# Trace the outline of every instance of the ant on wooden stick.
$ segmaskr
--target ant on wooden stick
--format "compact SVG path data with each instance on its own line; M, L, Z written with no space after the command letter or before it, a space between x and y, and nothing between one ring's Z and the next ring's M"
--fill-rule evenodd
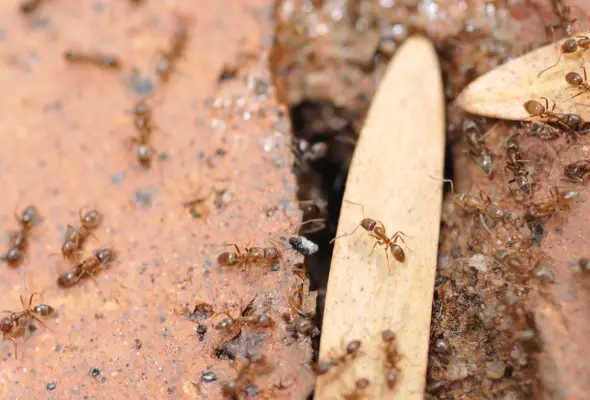
M560 53L557 62L541 71L536 77L539 77L548 70L558 65L560 61L563 54L570 54L575 53L579 48L583 52L590 48L590 38L587 36L579 36L577 39L573 38L568 39L562 43L560 49Z
M533 117L537 117L547 124L555 124L563 129L568 133L575 135L578 133L574 130L583 126L586 122L580 115L571 113L566 114L554 112L556 105L555 101L550 111L549 108L549 103L547 98L540 97L545 100L545 106L534 100L527 101L522 105L529 114L528 118Z
M392 255L398 262L403 263L405 260L405 253L402 247L397 244L398 239L405 243L404 239L400 236L411 237L400 231L398 231L389 238L387 235L386 229L384 225L381 221L369 218L365 218L364 213L364 208L362 204L351 202L353 201L343 200L354 205L360 206L362 210L363 218L359 224L355 228L352 232L334 238L329 242L331 244L340 238L354 234L358 227L361 227L367 231L371 237L377 239L370 254L372 254L376 246L379 245L385 246L385 252L389 265L389 251Z
M590 86L588 83L587 78L586 67L582 67L584 76L582 79L582 76L576 72L570 72L566 74L565 79L568 84L573 87L581 90L580 92L570 98L571 99L577 97L586 92L590 92Z

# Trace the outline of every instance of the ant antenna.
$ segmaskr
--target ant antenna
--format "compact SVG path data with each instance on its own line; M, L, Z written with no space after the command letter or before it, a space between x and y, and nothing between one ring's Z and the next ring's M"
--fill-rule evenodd
M361 225L359 223L354 229L352 232L338 236L332 239L329 243L330 244L334 243L337 239L354 234L356 231ZM348 200L343 200L346 202L355 205L360 206L362 211L363 219L365 219L364 212L364 207L362 204L353 202Z
M450 183L451 188L453 196L455 194L454 185L453 181L450 179L443 179L443 184L446 183Z

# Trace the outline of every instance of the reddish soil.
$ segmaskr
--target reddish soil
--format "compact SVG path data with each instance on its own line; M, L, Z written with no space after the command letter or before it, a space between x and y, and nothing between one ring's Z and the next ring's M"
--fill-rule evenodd
M37 291L57 312L57 316L44 318L46 326L18 338L19 359L14 358L13 343L5 338L0 352L3 362L0 386L1 398L220 398L220 381L235 378L246 352L264 355L275 370L253 378L248 392L299 400L312 390L313 380L306 363L312 355L309 338L294 339L281 316L290 312L288 296L302 280L290 270L302 258L281 245L284 257L277 269L252 265L248 273L233 267L220 268L216 260L225 243L268 246L268 240L293 235L301 218L295 202L296 187L289 144L290 124L285 110L276 101L266 60L273 32L270 1L234 2L145 2L137 7L128 2L45 1L32 15L22 15L14 1L0 1L0 82L7 92L0 101L0 116L4 133L0 138L0 175L5 189L0 200L0 219L4 232L17 227L12 211L36 204L44 218L41 225L33 229L25 263L18 268L4 267L0 298L4 309L20 310L19 295ZM86 251L102 246L113 246L117 253L116 263L95 277L97 286L88 278L68 290L56 286L57 276L72 267L58 255L67 224L77 224L79 207L97 207L105 216L104 223L86 243ZM219 312L228 304L233 316L256 296L254 314L264 309L277 325L274 329L247 328L225 349L242 361L236 363L218 358L214 352L237 333L223 334L213 327L223 316L211 321L188 315L199 301L210 303ZM150 170L141 169L125 143L135 132L130 112L139 94L148 94L155 125L151 143L159 154ZM176 26L175 14L188 19L188 45L168 83L160 83L153 70L160 50L166 48ZM66 63L62 53L70 47L118 53L123 65L120 71ZM211 211L206 219L192 217L180 204L195 195L206 195L214 185L220 194L197 211ZM246 52L250 55L235 78L217 83L224 65L235 65ZM202 379L203 372L213 372L218 380L206 384ZM196 330L200 322L209 328L201 341Z

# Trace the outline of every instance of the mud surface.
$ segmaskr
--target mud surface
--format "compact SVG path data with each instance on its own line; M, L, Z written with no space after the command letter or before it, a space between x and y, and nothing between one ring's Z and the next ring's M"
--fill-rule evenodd
M0 221L4 232L18 227L12 214L33 203L44 217L42 223L32 229L25 263L16 269L3 265L1 308L20 311L19 296L40 291L44 302L56 308L56 316L43 317L46 328L38 323L17 338L19 358L15 360L12 340L2 341L1 398L221 398L220 381L234 379L246 363L245 356L265 355L266 361L242 374L240 397L247 393L261 397L303 399L312 389L313 380L305 363L311 355L310 341L304 334L295 339L291 292L296 294L304 281L291 271L301 257L279 244L284 260L273 266L251 265L247 272L237 267L219 267L217 257L227 244L270 246L268 240L293 235L302 216L295 205L296 183L291 171L290 126L286 111L277 104L267 63L272 34L271 1L195 2L107 2L45 1L30 15L22 15L14 1L0 1L0 81L6 92L0 101L0 175L3 186ZM102 226L86 241L85 258L93 248L112 246L117 254L116 262L95 276L67 289L57 287L57 276L73 268L59 253L67 225L78 225L78 210L84 206L99 209L104 215ZM136 135L131 110L140 95L146 95L155 126L150 141L157 154L150 169L139 167L129 146L129 137ZM189 41L167 83L160 82L154 71L160 50L167 48L178 23L176 16L184 17ZM200 302L210 303L217 313L227 308L235 319L253 298L250 315L267 315L275 322L275 328L244 327L225 332L213 329L225 316L193 311ZM118 53L122 66L120 70L66 63L62 53L69 48ZM181 203L197 196L208 197L194 211L185 210Z

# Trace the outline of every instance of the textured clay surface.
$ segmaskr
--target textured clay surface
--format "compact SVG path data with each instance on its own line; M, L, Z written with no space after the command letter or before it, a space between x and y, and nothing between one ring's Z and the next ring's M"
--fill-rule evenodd
M234 379L241 364L218 358L214 351L233 339L225 354L264 354L274 370L254 378L248 392L273 397L301 399L312 390L313 380L306 363L312 353L309 339L294 339L280 316L291 313L287 296L303 281L290 269L297 260L293 252L278 244L284 258L277 268L252 265L247 273L235 267L220 267L215 260L227 244L270 246L267 238L278 240L295 232L301 215L293 204L296 190L289 141L290 126L285 112L277 105L266 60L273 31L270 1L147 1L135 6L125 1L65 1L45 1L32 15L22 15L14 1L0 1L0 85L5 89L0 101L0 178L3 188L0 200L0 225L4 232L18 227L12 213L34 203L44 218L42 224L33 229L25 263L17 269L3 265L0 301L4 310L21 310L19 296L38 292L58 313L17 338L19 358L15 360L12 340L4 339L1 349L0 397L4 399L75 398L220 398L220 380ZM78 224L78 210L83 206L97 208L105 215L103 224L85 244L86 257L94 247L114 246L118 260L95 277L96 285L88 278L68 290L57 287L56 277L72 268L59 254L66 226ZM131 110L140 93L147 94L156 126L151 143L159 155L149 171L139 167L126 143L135 133ZM210 303L216 311L223 311L226 303L233 318L255 297L253 314L266 312L277 325L271 329L249 327L226 334L213 328L223 315L211 321L190 313L198 302ZM187 20L188 45L167 85L159 82L153 70L160 50L166 48L177 23L176 14ZM68 47L117 53L123 63L119 72L90 65L70 65L62 54ZM206 196L214 187L217 191L197 210L206 218L193 218L180 204L195 195ZM224 66L242 64L236 78L217 82ZM209 370L218 379L208 384L200 377ZM200 341L196 328L200 322L209 328Z

